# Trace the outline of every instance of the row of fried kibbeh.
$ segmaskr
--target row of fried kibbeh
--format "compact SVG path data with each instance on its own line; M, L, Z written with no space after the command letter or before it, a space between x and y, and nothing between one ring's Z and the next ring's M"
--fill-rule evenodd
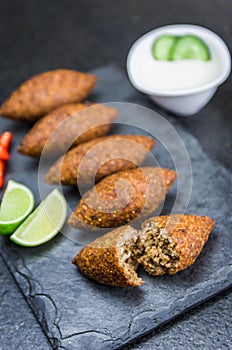
M65 153L72 146L91 140L97 137L103 136L109 131L111 124L117 115L117 110L111 107L84 102L95 85L96 78L93 74L85 73L68 69L58 69L38 74L21 84L0 107L0 114L5 117L17 120L26 120L32 122L36 122L30 131L23 139L18 148L20 153L34 157L40 157L43 151L46 156L54 157Z
M70 223L75 227L87 224L97 227L115 227L133 220L142 210L145 202L150 203L145 209L150 211L157 208L165 196L166 188L164 175L166 176L168 171L162 173L159 169L148 169L144 170L146 174L145 178L140 170L130 171L139 167L155 144L155 140L148 136L138 135L114 135L104 137L117 115L117 109L105 105L81 102L86 97L93 87L95 82L95 77L90 74L61 69L38 74L22 84L2 105L1 114L9 118L36 121L32 128L23 139L18 147L18 151L23 154L38 158L44 155L51 158L61 156L48 172L45 180L50 184L75 185L79 183L84 186L94 187L95 183L103 179L97 186L98 193L111 209L111 213L104 213L96 206L98 202L91 193L96 189L89 190L75 212L70 219ZM114 187L119 184L120 180L129 181L132 190L129 194L127 187L121 185L120 191L122 200L118 199ZM146 179L152 200L146 200ZM124 208L128 194L132 196L125 211ZM94 202L95 208L91 208Z
M208 217L202 217L191 215L178 215L153 217L143 223L141 230L137 230L127 224L138 218L142 219L152 214L162 203L176 176L175 171L156 167L139 168L156 142L151 137L139 135L120 135L106 136L117 115L117 110L110 106L85 101L95 84L97 78L93 75L68 69L58 69L36 75L22 84L1 106L0 114L5 117L17 120L25 120L35 123L18 147L20 153L38 158L42 155L56 159L45 178L49 184L80 185L92 187L85 194L69 219L69 223L76 228L86 229L99 228L117 228L88 245L79 252L73 261L83 273L99 282L115 286L140 286L143 282L135 272L140 264L151 275L173 274L191 266L200 253L214 225L213 220Z

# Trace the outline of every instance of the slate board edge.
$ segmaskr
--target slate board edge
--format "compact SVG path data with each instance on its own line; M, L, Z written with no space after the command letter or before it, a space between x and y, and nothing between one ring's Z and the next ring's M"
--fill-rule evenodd
M163 322L162 321L157 324L151 319L151 323L153 322L152 326L147 328L144 332L141 332L138 336L134 336L134 339L131 338L127 341L125 341L121 344L113 348L114 350L121 349L125 346L129 344L164 325L184 314L188 311L193 309L207 301L220 294L224 291L228 289L232 286L232 267L231 265L229 271L226 276L226 277L221 280L219 278L213 287L217 286L217 288L211 288L214 290L209 291L209 294L205 293L205 298L202 298L202 290L198 290L200 291L187 299L188 303L184 304L182 303L178 309L175 304L175 308L171 311ZM194 299L200 294L200 301L194 302ZM224 267L222 271L227 271L228 267ZM223 282L226 278L226 283ZM193 300L193 303L190 302ZM223 284L223 289L222 287Z
M149 320L149 327L146 327L141 331L143 323L142 321L136 325L134 330L130 332L133 326L134 318L130 324L127 331L118 338L114 339L104 340L104 346L101 338L98 349L109 349L108 345L112 349L120 349L124 346L140 338L146 334L168 322L184 313L188 310L192 309L232 286L232 264L224 267L217 273L217 278L214 278L214 284L207 287L210 280L205 281L204 285L194 293L187 296L187 299L184 298L177 302L174 302L174 307L167 312L166 308L158 314L155 318L146 316L146 320ZM25 298L30 308L31 308L48 339L54 349L69 349L62 343L67 338L62 338L59 328L59 318L55 304L52 311L49 298L42 291L33 295L33 290L39 289L32 286L38 282L30 278L29 273L29 270L27 275L25 270L23 273L16 270L14 264L7 261L7 251L5 251L3 246L0 254L4 262L10 271L18 285L21 292ZM44 309L47 315L49 309L49 315L52 320L49 324L54 326L49 328L45 320L45 314L41 309L37 309L40 302L44 303ZM23 257L11 248L11 251L17 255L27 271L27 269L23 263ZM74 335L69 337L69 339L77 338L83 334L81 333L77 333ZM27 285L22 284L22 278L26 281ZM202 297L202 293L204 290L204 297ZM152 313L152 309L148 311Z
M192 308L228 288L232 285L231 278L231 265L228 273L228 267L224 266L221 272L225 272L226 276L221 279L219 278L213 287L213 291L208 290L204 298L194 303L194 299L192 304L188 301L189 306L186 303L184 307L180 305L180 307L171 311L170 316L166 321L161 322L157 324L157 317L155 322L154 320L152 325L141 331L139 328L137 332L129 333L129 337L123 336L118 340L114 338L114 345L113 349L119 348L131 342L147 333L161 325L178 316L188 309ZM42 328L52 344L53 348L64 348L61 343L62 339L59 335L59 329L57 321L58 317L55 312L51 317L56 328L53 332L49 331L46 324L46 318L41 314L37 315L36 312L38 310L38 306L33 303L38 300L44 302L44 299L39 296L35 296L31 297L27 295L28 293L23 292L23 287L30 290L33 283L34 283L33 279L30 279L30 276L25 274L24 277L27 283L27 287L23 284L18 271L14 268L16 267L12 264L8 263L7 256L7 252L5 253L1 254L4 262L11 272L14 278L17 282L20 289L37 318L42 327ZM211 158L202 150L202 151L212 162L216 164L224 171L230 174L228 170L219 163ZM50 309L48 298L45 304L45 310L46 308ZM78 334L70 336L70 340L73 337L78 337ZM180 126L186 133L190 133L184 129L185 128L180 125ZM98 349L104 349L101 342L101 347ZM105 344L109 345L109 342L105 341ZM202 293L202 290L200 289L199 293ZM197 140L194 136L190 134L190 135ZM34 310L33 307L37 306ZM22 257L20 254L20 260ZM112 342L112 339L108 340ZM41 295L43 292L41 290Z
M1 236L0 239L0 255L2 260L13 279L19 290L21 294L25 300L29 307L35 317L36 320L41 328L47 339L49 344L52 346L51 338L49 337L44 328L42 323L39 319L38 316L32 306L30 298L24 293L21 285L20 282L17 277L17 272L14 267L14 266L8 263L7 262L7 253L6 255L3 251L4 248L3 247ZM27 281L28 285L29 289L30 287L30 285L29 278L26 279L26 276L24 276ZM1 346L0 348L1 350Z

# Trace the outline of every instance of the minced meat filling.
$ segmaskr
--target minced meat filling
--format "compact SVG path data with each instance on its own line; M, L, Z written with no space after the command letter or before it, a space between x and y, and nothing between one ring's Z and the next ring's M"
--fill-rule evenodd
M143 265L144 269L151 275L159 275L168 273L170 274L175 273L177 263L178 263L180 255L173 240L171 236L165 229L161 229L158 227L152 226L154 227L148 227L143 230L143 234L138 239L137 245L141 252L138 262Z
M177 264L180 258L180 254L172 237L166 230L158 227L154 225L144 228L142 233L138 236L135 235L131 240L126 242L123 246L121 252L121 266L126 270L128 274L134 275L140 263L148 273L152 275L159 275L168 273L170 274L175 273Z
M135 252L136 250L138 237L134 235L133 239L123 245L121 252L121 257L120 262L121 260L121 265L125 268L130 268L137 269L138 265L137 258L136 260Z
M136 249L136 243L138 239L137 235L135 235L132 239L128 241L122 246L120 254L120 263L127 275L130 279L137 279L138 277L136 271L138 267L139 264L136 258L134 253Z

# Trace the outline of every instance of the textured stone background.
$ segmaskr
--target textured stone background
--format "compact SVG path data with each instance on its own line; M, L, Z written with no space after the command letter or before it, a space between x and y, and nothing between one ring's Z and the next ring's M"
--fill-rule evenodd
M213 295L231 284L232 269L229 227L232 225L229 203L232 201L231 180L229 173L215 161L211 161L203 151L198 141L182 128L179 122L167 115L167 119L171 121L182 138L189 153L193 172L193 188L190 202L188 208L188 212L201 215L208 215L214 218L216 222L214 231L202 253L194 265L185 271L174 276L164 276L152 278L142 273L145 283L142 287L135 289L128 288L118 289L100 285L83 277L70 262L80 246L61 235L45 245L37 248L21 248L9 243L7 239L3 240L2 255L39 320L45 332L55 348L62 346L66 349L105 349L114 348L148 331L182 312L186 309ZM111 96L116 101L124 100L130 102L135 100L134 90L130 86L121 71L115 65L95 70L98 77L98 83L95 90L95 100L104 101L109 101ZM23 127L15 132L15 142L12 150L13 158L21 159L20 163L12 162L8 173L8 177L15 176L20 167L20 179L25 182L25 173L28 179L26 183L32 187L38 202L39 196L37 181L36 161L26 157L16 155L15 148L20 139L25 132ZM129 105L126 113L119 116L119 121L144 127L152 133L156 133L158 125L153 112L149 110L144 110L141 117L141 108L132 106L132 113ZM161 166L170 167L172 162L170 157L159 142L153 151ZM113 131L119 133L134 132L134 128L119 123L113 127ZM169 213L175 194L175 186L169 193L163 211ZM65 190L67 198L75 203L78 199L77 194L69 189ZM186 192L182 191L179 200L181 206ZM174 144L174 154L179 152L178 144ZM5 127L10 126L14 122L4 121ZM183 173L187 175L187 168L182 168ZM223 201L226 194L228 201Z
M232 303L232 289L230 289L209 301L204 303L200 306L162 327L128 347L124 348L128 350L132 349L137 350L147 349L151 350L156 349L176 349L180 350L199 349L232 349L232 331L230 317L231 319Z
M143 33L158 26L173 23L192 23L205 26L215 31L224 38L231 49L231 20L232 10L230 1L226 0L175 0L134 0L133 2L101 0L57 0L56 2L43 0L37 2L12 0L8 2L1 0L0 23L0 60L1 64L0 85L1 100L8 96L11 91L27 77L43 70L64 67L87 70L114 62L125 70L125 59L129 48L133 41ZM174 321L157 332L129 348L150 349L199 349L198 340L202 349L231 349L231 327L228 327L231 319L231 292L228 291ZM195 116L179 119L182 125L197 137L207 154L231 170L232 166L232 120L231 116L232 104L231 94L232 78L230 77L208 105ZM36 343L38 350L50 348L33 315L27 307L26 302L4 264L0 264L1 291L0 310L0 347L5 350L17 349L31 350ZM23 163L19 162L13 165L19 180L23 180ZM150 105L144 96L135 92L132 100ZM14 131L30 129L28 125L15 124ZM29 168L36 167L36 163L28 159L24 160ZM4 126L0 121L0 132ZM33 179L27 178L29 185ZM228 204L226 195L224 202Z
M162 349L176 349L180 350L197 349L232 349L232 332L231 323L232 301L232 290L231 288L191 311L162 327L130 345L124 347L125 350ZM10 350L14 349L23 350L29 350L33 349L44 350L48 350L52 348L48 342L46 337L38 324L36 319L25 301L13 279L9 274L0 257L1 266L0 279L1 291L0 296L1 300L0 327L0 344L1 350Z
M6 350L17 349L22 350L37 349L39 350L52 349L45 335L28 305L15 282L10 274L1 257L0 258L0 284L1 288L0 293L0 306L1 310L0 315L0 350Z

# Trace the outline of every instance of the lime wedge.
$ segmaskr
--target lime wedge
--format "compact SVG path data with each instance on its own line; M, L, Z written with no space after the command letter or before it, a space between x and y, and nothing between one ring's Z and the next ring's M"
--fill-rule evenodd
M14 233L14 234L10 236L10 240L19 245L23 246L32 247L40 245L52 239L60 231L64 224L67 216L67 205L66 201L64 197L58 189L54 189L40 204L22 224L18 228Z
M34 198L33 194L29 188L22 184L21 184L9 179L7 187L4 193L0 209L0 234L3 235L11 234L25 219L31 212L34 207Z

